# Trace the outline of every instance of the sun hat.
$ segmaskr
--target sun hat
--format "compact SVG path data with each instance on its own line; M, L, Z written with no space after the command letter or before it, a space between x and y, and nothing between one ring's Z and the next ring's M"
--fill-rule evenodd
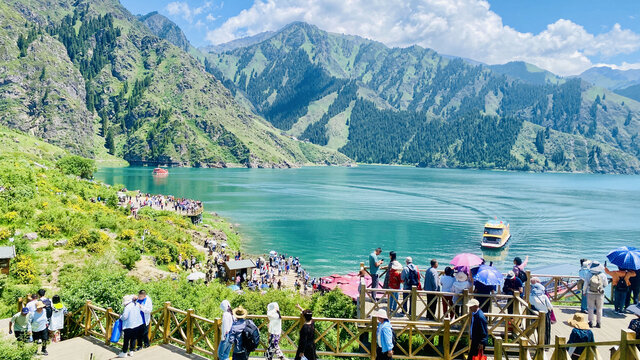
M637 305L632 305L628 307L627 308L628 311L635 315L640 316L640 306L636 304Z
M509 279L513 279L515 277L515 273L513 271L509 271L507 274L506 278Z
M475 306L479 306L480 304L478 300L476 299L473 299L469 300L469 302L467 302L466 306L470 308L471 307Z
M388 316L386 310L382 309L380 309L372 312L371 317L374 318L378 318L387 319L388 321Z
M411 264L413 262L412 257L409 256L405 258L407 259L405 260L407 264Z
M457 272L455 276L456 280L460 282L464 282L468 280L468 275L463 272Z
M233 316L238 319L244 319L247 317L248 313L246 309L245 309L241 306L239 306L239 307L233 310Z
M568 325L575 328L585 330L589 329L589 326L587 322L586 323L585 315L581 313L575 313L572 319L568 320Z
M45 308L45 304L41 301L37 301L36 303L36 307L37 309L44 308Z
M597 261L593 261L590 266L589 270L593 273L599 273L604 271L604 269L602 265Z
M23 307L21 311L22 314L25 315L29 313L29 309L27 307Z

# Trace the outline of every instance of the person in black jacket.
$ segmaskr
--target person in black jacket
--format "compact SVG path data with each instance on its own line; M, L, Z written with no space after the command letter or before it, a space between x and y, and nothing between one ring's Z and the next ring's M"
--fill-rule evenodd
M300 309L304 318L305 322L300 331L300 334L298 346L295 358L295 360L300 360L304 359L309 360L316 360L317 358L316 354L315 337L315 327L313 319L311 310L305 310L297 304L298 309Z
M480 308L479 300L471 299L466 305L469 309L469 313L471 314L470 337L470 348L467 360L472 360L474 356L483 353L484 347L488 345L488 322L483 312Z

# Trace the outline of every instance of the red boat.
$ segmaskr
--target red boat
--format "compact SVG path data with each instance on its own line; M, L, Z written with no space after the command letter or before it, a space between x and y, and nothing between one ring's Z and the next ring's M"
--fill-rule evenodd
M168 176L169 174L168 170L160 168L155 168L152 173L153 176Z

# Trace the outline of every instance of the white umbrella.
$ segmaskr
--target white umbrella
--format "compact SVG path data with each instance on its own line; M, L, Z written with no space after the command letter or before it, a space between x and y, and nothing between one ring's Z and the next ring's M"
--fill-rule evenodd
M227 247L227 243L225 242L224 242L220 245L224 248L225 247Z
M268 253L272 256L276 256L277 254L277 252L273 250Z
M187 276L187 280L194 281L200 279L204 279L206 275L202 272L195 272L193 273L192 273Z

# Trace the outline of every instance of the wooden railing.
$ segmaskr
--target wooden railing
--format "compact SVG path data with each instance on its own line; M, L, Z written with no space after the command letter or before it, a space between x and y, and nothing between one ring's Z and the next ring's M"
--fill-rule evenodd
M583 347L579 360L597 360L601 359L598 347L607 347L610 352L610 360L640 360L640 352L638 348L640 345L640 339L636 339L636 333L622 328L621 333L621 337L619 341L612 341L581 343L568 344L566 338L556 336L554 345L539 345L521 344L519 347L519 360L543 360L547 359L554 360L570 360L569 348ZM494 360L502 360L502 353L495 352ZM552 350L550 357L545 354L545 350Z

